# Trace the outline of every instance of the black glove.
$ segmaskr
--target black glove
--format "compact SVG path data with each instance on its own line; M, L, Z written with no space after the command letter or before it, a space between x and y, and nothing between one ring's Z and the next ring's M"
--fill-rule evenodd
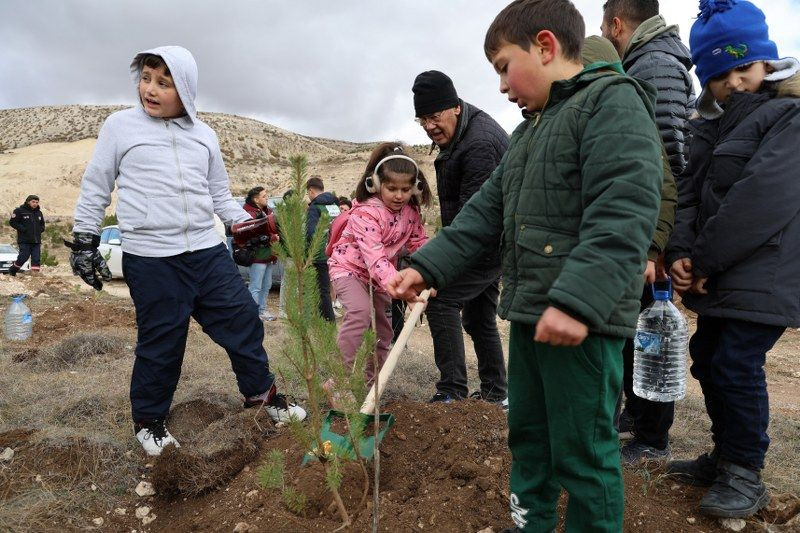
M73 234L75 243L64 240L64 244L73 251L70 255L70 264L74 274L79 276L88 284L98 291L102 289L103 285L101 280L110 281L113 277L104 259L98 250L100 236L88 233L77 232Z

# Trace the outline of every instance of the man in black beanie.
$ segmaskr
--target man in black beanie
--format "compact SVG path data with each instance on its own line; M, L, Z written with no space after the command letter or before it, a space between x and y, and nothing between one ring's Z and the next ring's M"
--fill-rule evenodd
M472 265L459 282L442 290L428 303L427 314L434 345L435 362L440 372L436 393L430 402L449 402L467 397L468 392L462 327L472 338L478 361L480 389L469 396L497 403L507 409L507 387L505 363L496 323L496 312L499 293L500 265L499 249L486 255L474 258ZM484 112L459 98L451 79L442 72L431 70L417 75L412 88L417 120L433 143L430 149L439 148L435 164L442 227L450 225L464 205L489 177L501 159L508 145L508 135L494 119Z
M9 274L15 276L29 258L31 259L31 271L36 272L40 271L41 241L41 236L45 228L45 222L40 207L40 200L38 196L32 194L27 196L24 203L13 211L9 223L17 232L17 241L19 249L18 257L9 269Z

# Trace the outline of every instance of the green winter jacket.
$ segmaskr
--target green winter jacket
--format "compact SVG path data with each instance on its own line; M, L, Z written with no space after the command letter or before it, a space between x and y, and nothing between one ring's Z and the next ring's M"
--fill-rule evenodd
M497 311L502 318L533 325L548 306L554 306L587 324L593 333L632 338L640 305L644 267L659 211L662 177L661 142L653 123L655 92L651 85L607 71L610 65L598 62L572 78L554 83L544 109L518 126L512 136L508 150L491 177L467 203L450 226L442 229L435 238L411 257L412 267L420 272L428 284L440 289L454 282L471 261L500 241L504 288Z

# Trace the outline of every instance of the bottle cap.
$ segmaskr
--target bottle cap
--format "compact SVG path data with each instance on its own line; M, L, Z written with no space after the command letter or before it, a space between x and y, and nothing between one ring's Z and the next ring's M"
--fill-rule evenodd
M666 282L656 282L651 285L651 290L654 300L659 301L667 301L671 299L672 295L672 288L671 279L668 275ZM656 290L656 283L666 283L667 287L666 290Z

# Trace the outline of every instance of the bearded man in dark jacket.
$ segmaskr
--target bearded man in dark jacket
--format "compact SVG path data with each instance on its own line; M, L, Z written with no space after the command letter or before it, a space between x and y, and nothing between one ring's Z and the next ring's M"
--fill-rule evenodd
M40 198L35 195L29 195L23 204L14 210L8 223L17 231L17 241L19 248L19 253L16 260L9 269L9 274L15 276L30 257L31 261L31 271L36 272L40 271L41 241L41 236L45 228L45 221L40 208Z
M471 266L458 282L441 291L428 303L427 314L434 345L435 360L440 373L436 393L430 402L448 402L466 397L468 393L464 346L462 327L472 338L478 361L478 368L481 385L470 397L498 403L507 408L506 368L496 322L500 274L500 257L497 249L490 253L474 259ZM417 75L412 89L417 120L433 143L431 149L438 147L439 153L435 161L437 187L442 227L449 226L461 209L490 176L500 161L508 145L508 135L497 122L486 113L459 98L450 77L439 71L427 71Z
M668 26L659 12L659 0L609 0L603 5L604 15L601 27L603 35L613 43L621 58L624 71L630 76L652 83L657 89L655 118L669 161L673 175L678 176L686 166L688 149L687 145L688 117L694 104L694 95L692 81L688 71L692 66L690 52L681 41L677 26ZM668 432L674 419L674 402L654 402L637 397L633 392L632 382L633 360L633 343L629 340L623 348L625 408L619 420L619 432L624 437L632 434L633 440L622 448L623 463L635 464L644 459L668 460L670 454ZM645 280L648 284L656 281L656 270L663 271L663 259L648 256ZM642 309L652 304L651 287L646 284L641 301Z

